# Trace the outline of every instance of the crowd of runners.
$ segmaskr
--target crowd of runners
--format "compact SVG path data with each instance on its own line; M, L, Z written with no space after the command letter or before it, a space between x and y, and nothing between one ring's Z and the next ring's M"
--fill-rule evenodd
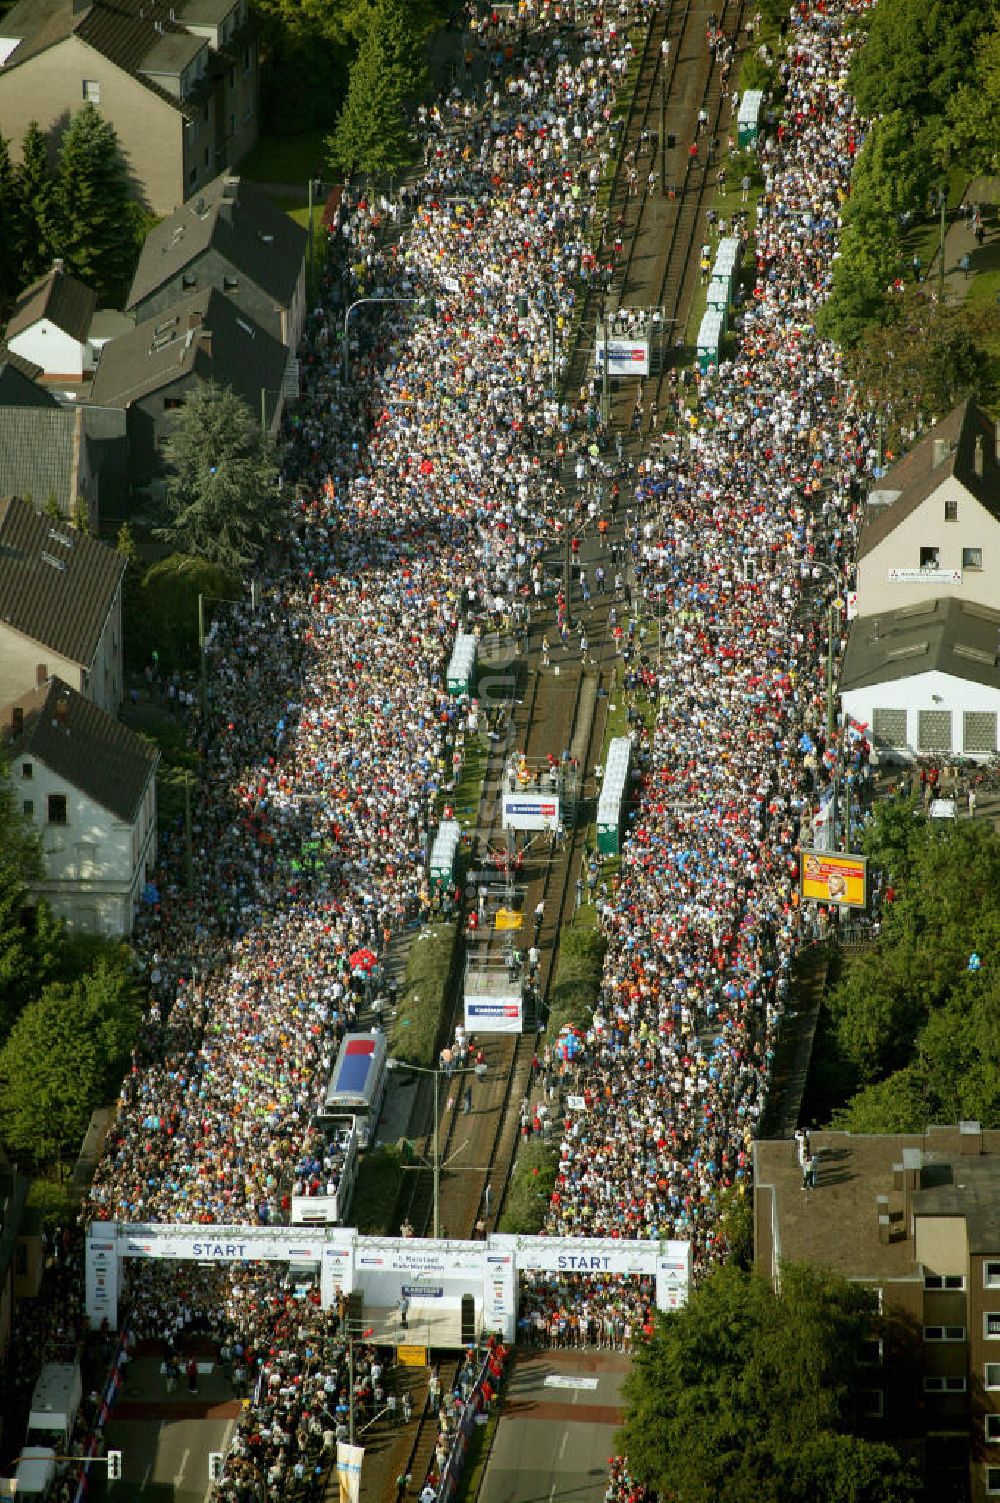
M613 7L577 0L574 41L551 5L532 4L476 109L428 113L425 175L406 192L406 226L394 234L381 203L347 195L332 225L331 256L302 350L303 387L282 461L289 534L270 560L263 607L232 609L210 638L210 714L189 721L201 758L190 884L180 830L167 839L156 904L140 925L150 991L150 1027L123 1092L86 1214L129 1221L286 1221L293 1187L336 1180L337 1164L312 1157L306 1135L364 982L351 959L362 948L379 956L398 927L431 911L425 864L438 796L453 780L476 710L447 693L444 672L456 630L517 616L527 628L535 598L530 568L566 518L554 451L579 449L586 469L600 424L597 386L561 402L553 387L580 282L593 273L597 186L612 151L612 106L633 46ZM598 1009L574 1062L574 1088L587 1102L559 1134L561 1163L546 1229L557 1234L692 1238L700 1265L716 1251L720 1194L745 1182L793 953L809 933L795 897L794 847L822 795L838 749L825 732L823 606L843 578L872 438L812 320L826 289L858 127L845 88L850 22L864 0L805 1L791 12L783 122L761 145L766 184L755 227L742 237L754 285L738 317L738 355L702 380L694 410L679 395L661 424L677 436L642 463L631 506L643 520L628 547L631 585L668 623L669 691L641 748L642 792L617 887L600 905L610 945ZM251 1396L221 1493L239 1498L242 1461L280 1482L291 1471L303 1484L343 1422L344 1346L337 1316L298 1300L271 1275L251 1269L200 1302L231 1358L238 1340ZM627 1346L650 1322L649 1287L532 1280L521 1314L532 1340ZM392 300L353 315L346 383L339 336L348 303L365 296ZM180 1296L157 1283L151 1321L168 1331ZM612 1476L611 1498L639 1497L623 1463Z

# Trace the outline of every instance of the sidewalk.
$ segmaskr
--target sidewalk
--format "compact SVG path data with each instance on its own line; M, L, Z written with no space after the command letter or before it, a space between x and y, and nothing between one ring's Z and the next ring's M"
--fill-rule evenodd
M963 203L981 206L986 237L982 246L977 245L970 220L956 210L945 232L944 263L945 302L958 303L964 299L977 273L1000 269L1000 179L993 177L979 177L971 181L965 193ZM936 253L926 271L926 280L929 286L936 288L939 274L939 261ZM968 277L960 266L961 258L967 255L969 259Z

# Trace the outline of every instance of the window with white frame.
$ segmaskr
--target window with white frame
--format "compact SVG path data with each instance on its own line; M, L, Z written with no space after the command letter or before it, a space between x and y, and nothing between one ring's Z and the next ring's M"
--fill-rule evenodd
M946 752L952 749L952 716L950 710L923 710L918 711L918 750L930 752Z
M876 742L894 748L905 748L907 744L907 713L906 709L888 708L875 708L873 714L873 732Z
M960 1291L965 1289L965 1275L951 1274L939 1274L927 1273L924 1277L924 1289L928 1291Z
M884 1360L884 1345L882 1337L873 1337L862 1342L859 1358L859 1365L869 1367L882 1365Z
M985 1415L985 1438L988 1443L1000 1443L1000 1413L994 1413Z
M84 79L82 82L82 96L84 101L96 105L100 103L100 83L96 80Z
M965 1376L950 1376L935 1375L923 1377L923 1391L928 1394L957 1394L966 1392L967 1382Z
M957 522L958 518L958 503L957 499L946 499L944 503L944 520L947 522Z
M987 1390L992 1391L1000 1390L1000 1363L986 1363L984 1371L984 1386Z
M1000 1288L1000 1260L994 1260L986 1259L983 1265L983 1277L984 1287L991 1288Z
M884 1390L880 1388L861 1389L861 1413L866 1418L884 1418Z
M993 1466L987 1465L985 1469L986 1481L986 1492L988 1496L1000 1495L1000 1466Z
M1000 1311L994 1312L985 1312L983 1316L984 1338L988 1340L1000 1340Z
M997 715L995 711L965 711L963 717L963 748L966 753L991 753L997 750Z
M928 1342L957 1342L964 1341L966 1337L966 1331L964 1326L954 1325L924 1325L924 1340Z
M983 567L982 556L982 548L977 546L962 547L962 565L963 571L981 572Z

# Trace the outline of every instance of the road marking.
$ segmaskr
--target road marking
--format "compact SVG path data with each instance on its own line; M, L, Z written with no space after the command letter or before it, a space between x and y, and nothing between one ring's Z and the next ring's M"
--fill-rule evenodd
M591 1377L577 1377L561 1374L548 1374L544 1380L544 1386L550 1386L560 1388L585 1390L592 1391L597 1389L599 1385L599 1379Z
M153 1468L153 1461L149 1460L145 1469L140 1486L140 1492L144 1491L150 1479Z
M565 1452L569 1436L568 1430L564 1432L558 1453L558 1459L561 1460Z
M181 1460L179 1472L175 1476L173 1480L175 1488L179 1489L182 1484L187 1464L191 1453L189 1448L184 1450Z

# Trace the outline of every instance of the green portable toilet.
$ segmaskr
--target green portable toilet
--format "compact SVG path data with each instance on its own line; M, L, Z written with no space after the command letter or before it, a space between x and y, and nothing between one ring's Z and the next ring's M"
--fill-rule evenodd
M450 884L453 878L456 858L461 838L461 827L456 820L444 820L439 826L432 846L429 864L429 877L432 890L436 891Z
M471 633L458 633L446 674L446 681L449 694L459 696L470 692L475 672L477 652L477 638Z
M752 149L756 147L759 131L759 124L763 101L763 94L761 90L747 90L743 95L740 105L737 119L738 137L738 145L740 149Z
M700 372L705 375L711 365L718 365L720 349L723 336L722 318L717 309L707 309L700 326L697 341L697 359Z

